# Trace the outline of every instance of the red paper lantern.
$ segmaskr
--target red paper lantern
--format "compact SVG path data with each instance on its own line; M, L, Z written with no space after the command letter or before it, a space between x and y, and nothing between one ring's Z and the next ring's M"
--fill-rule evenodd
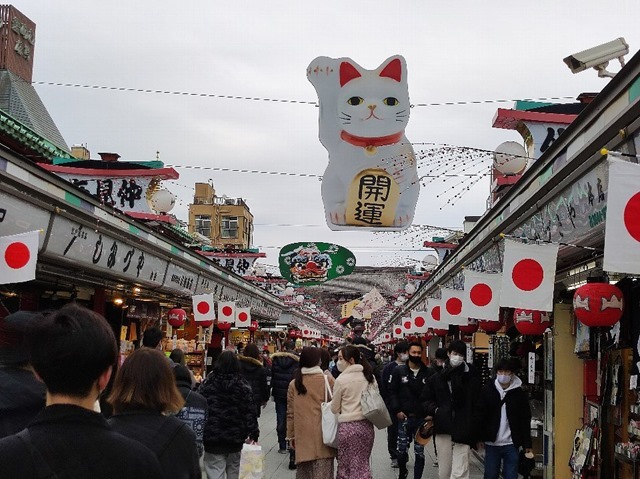
M185 323L187 315L185 309L175 308L168 311L167 319L168 317L168 322L172 327L177 328L181 327Z
M549 313L541 311L535 310L515 309L513 318L515 327L521 334L537 336L542 335L546 329L550 326L550 318Z
M435 329L434 327L433 331L436 336L443 337L447 336L447 335L449 331L448 329Z
M198 326L202 326L203 328L207 328L213 325L214 321L212 320L207 320L203 321L200 321L196 323Z
M423 335L423 339L425 342L429 342L433 337L434 335L435 334L428 332Z
M461 333L466 334L472 334L478 331L479 325L478 327L478 322L476 319L470 318L468 320L468 324L466 325L460 325L458 328Z
M502 320L496 321L482 320L478 321L479 328L483 331L487 333L496 333L502 328L503 324Z
M251 332L256 332L259 326L257 321L251 321L251 323L248 329Z
M623 293L617 286L606 283L587 283L576 290L574 294L573 303L574 312L579 321L590 327L608 327L613 325L621 319L623 312Z
M218 328L222 331L229 331L231 328L232 324L229 322L218 322Z

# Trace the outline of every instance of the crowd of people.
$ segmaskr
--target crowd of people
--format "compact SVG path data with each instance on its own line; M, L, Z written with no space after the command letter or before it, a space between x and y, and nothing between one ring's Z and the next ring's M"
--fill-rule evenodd
M392 467L397 469L399 479L407 479L411 441L414 450L413 479L423 478L426 462L424 442L414 439L427 415L433 419L433 442L439 479L468 479L470 448L484 448L486 478L517 479L519 455L531 452L530 411L527 395L517 374L519 366L507 359L496 362L494 380L483 387L476 369L466 362L467 345L457 339L428 359L422 342L396 342L392 360L384 361L363 337L331 350L310 345L296 350L294 341L285 341L281 350L268 357L251 342L239 351L223 350L203 382L197 386L180 350L173 350L169 358L161 351L162 330L150 327L143 336L142 347L130 354L116 371L118 352L113 330L101 315L72 303L48 314L17 312L0 320L0 469L4 478L56 478L201 478L203 469L208 479L238 479L243 446L260 441L258 417L272 395L275 403L278 452L289 455L289 467L298 479L372 479L370 465L375 433L373 424L363 414L361 394L371 386L378 387L393 421L387 430L387 446ZM322 403L328 403L337 420L337 449L324 444L322 430Z

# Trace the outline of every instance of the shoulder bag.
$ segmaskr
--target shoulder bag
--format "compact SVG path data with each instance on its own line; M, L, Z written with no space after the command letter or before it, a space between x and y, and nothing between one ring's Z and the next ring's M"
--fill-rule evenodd
M363 415L367 419L379 429L383 429L389 427L392 423L387 407L378 389L376 382L375 381L368 384L366 388L363 391L361 397L361 407Z
M338 416L331 411L331 404L329 400L333 398L333 395L326 375L323 375L325 383L324 398L324 402L321 403L322 423L322 429L323 443L328 446L336 448L338 447L337 429L338 427Z

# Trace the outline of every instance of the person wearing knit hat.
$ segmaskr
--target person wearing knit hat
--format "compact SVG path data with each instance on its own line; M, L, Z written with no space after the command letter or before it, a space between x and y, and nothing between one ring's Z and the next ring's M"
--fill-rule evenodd
M45 407L46 393L45 385L37 379L28 362L28 351L25 343L28 330L42 317L38 314L24 311L19 311L0 319L0 438L14 434L21 430Z

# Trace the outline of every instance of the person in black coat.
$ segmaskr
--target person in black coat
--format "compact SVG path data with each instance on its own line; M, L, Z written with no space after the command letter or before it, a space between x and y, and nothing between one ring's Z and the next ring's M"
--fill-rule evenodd
M155 349L141 348L130 354L118 371L108 401L113 406L114 414L108 421L114 430L143 444L155 453L166 477L174 479L201 479L201 474L195 433L187 424L170 414L178 412L185 403L176 386L171 364L163 353Z
M406 364L408 360L408 354L409 344L405 341L399 341L394 347L394 352L395 360L388 363L384 368L381 374L381 379L379 385L380 393L384 400L393 423L387 429L387 444L391 462L391 468L398 468L397 440L398 432L398 422L396 414L392 414L389 395L389 385L392 373L398 366Z
M36 324L41 317L39 314L19 311L0 319L0 438L14 434L26 427L45 406L46 393L44 384L36 378L28 363L28 353L25 342L25 334L29 328Z
M279 447L278 453L287 454L286 435L287 397L289 384L293 378L294 373L299 365L299 357L293 352L295 343L290 340L284 343L284 351L272 354L272 373L271 388L275 404L277 427L276 425ZM290 464L295 465L295 458L293 448L290 452Z
M531 411L527 393L522 388L522 382L516 374L518 368L514 362L508 359L502 359L495 366L496 375L494 381L487 384L483 387L480 398L481 423L480 439L485 443L485 479L498 479L502 462L504 479L517 479L518 475L519 449L523 448L525 453L532 454L531 425Z
M399 471L399 479L406 479L408 475L407 467L409 446L424 418L421 402L421 394L429 378L433 373L422 361L423 348L420 342L415 341L409 344L409 351L408 362L404 365L397 366L392 373L387 387L389 400L390 413L397 418L398 429L397 456ZM424 446L414 441L415 464L414 469L414 479L421 479L425 464Z
M43 477L109 479L138 479L148 477L161 478L165 477L155 456L147 447L112 430L104 417L93 410L96 399L106 386L117 358L117 346L113 331L105 319L96 313L75 304L68 304L56 312L42 318L29 336L29 355L32 366L47 388L47 405L25 429L14 435L0 439L0 476L8 478L35 479Z
M191 372L187 367L180 364L176 364L173 369L177 387L185 402L184 406L175 416L188 425L193 430L196 435L196 443L199 456L202 456L204 452L203 439L204 428L206 423L207 405L206 399L199 393L191 389Z
M444 370L430 377L426 384L421 397L423 413L434 417L434 428L435 442L438 451L439 477L442 479L450 477L452 469L457 471L463 476L468 473L470 447L475 447L478 441L478 401L481 388L481 380L474 367L465 362L466 354L466 344L459 340L451 342L447 349L449 360Z
M207 419L204 431L204 463L207 476L215 478L224 477L225 471L228 478L237 478L239 473L240 455L243 445L247 439L258 441L259 433L256 410L251 389L248 383L240 374L239 362L235 355L232 351L223 351L215 363L212 371L201 385L199 391L208 402Z
M257 346L253 343L249 343L244 349L244 354L237 357L240 363L240 373L247 381L251 387L253 394L254 403L257 410L257 416L260 417L261 409L267 404L270 393L268 382L266 369L263 365Z

